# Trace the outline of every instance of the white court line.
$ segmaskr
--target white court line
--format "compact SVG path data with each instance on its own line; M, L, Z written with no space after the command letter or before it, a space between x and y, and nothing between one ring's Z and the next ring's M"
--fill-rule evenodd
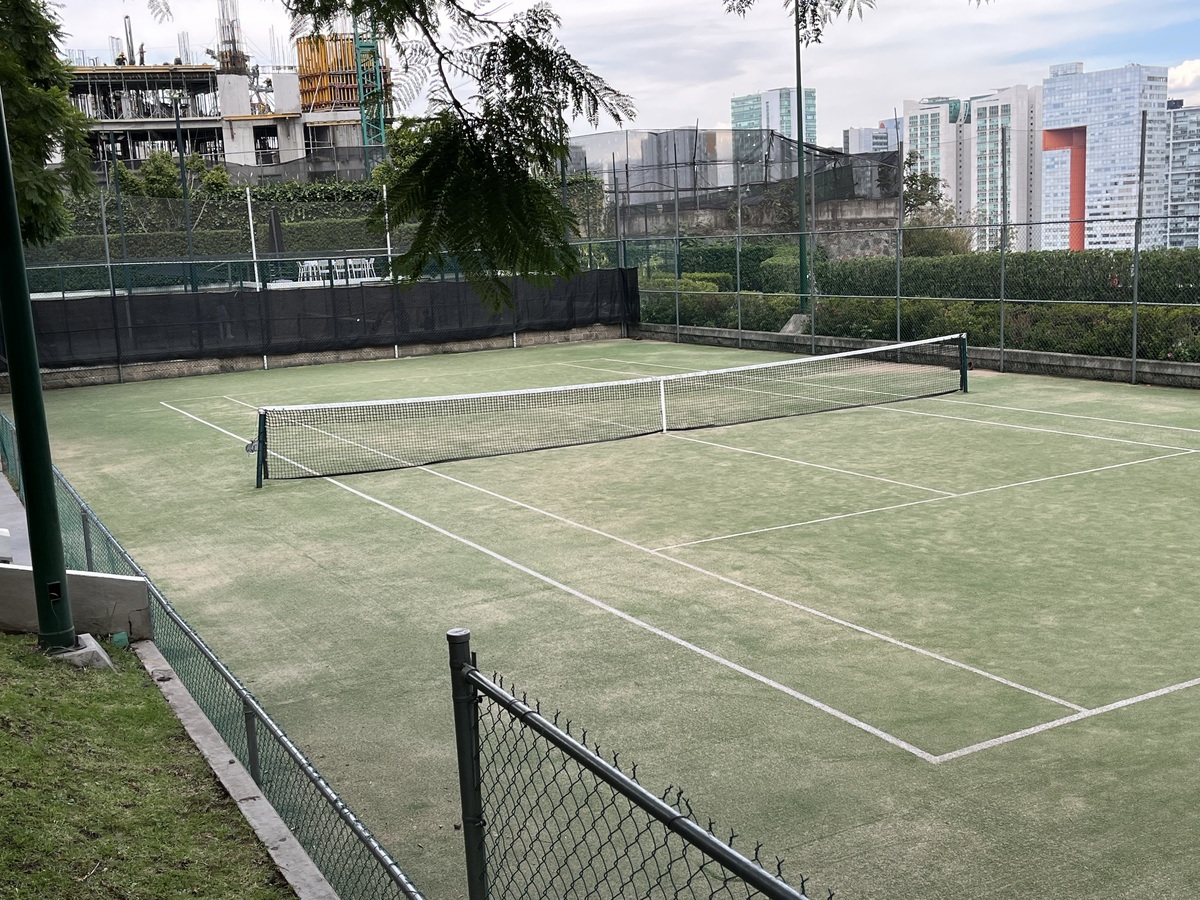
M613 362L631 365L641 365L650 367L674 369L685 372L694 371L698 371L694 367L652 363L646 362L633 362L633 361L602 357L597 359L598 361Z
M592 366L587 366L574 363L559 363L560 366L585 370L585 371L600 372L610 374L620 375L627 378L642 378L655 377L643 372L629 372Z
M941 402L981 407L985 408L1052 416L1113 424L1119 424L1147 428L1153 428L1200 434L1200 428L1196 428L1139 422L1042 410L1013 407L969 401L954 400L947 398L932 398Z
M322 480L487 556L492 559L598 608L626 622L673 643L700 656L791 697L908 752L927 762L934 763L934 756L916 746L837 709L730 660L696 645L519 563L492 550L328 476L321 476ZM244 438L162 401L164 406L240 441ZM277 457L308 471L312 470L276 453Z
M1008 743L1058 727L1120 709L1145 701L1200 685L1200 677L1162 688L1096 708L1083 710L1075 714L972 745L936 756L932 761L936 764L945 762Z
M426 466L417 466L421 471L568 525L589 532L631 548L654 556L730 585L857 632L867 636L972 673L1004 685L1072 709L1083 710L1081 706L959 661L868 628L759 589L596 528L586 525L471 483ZM314 426L305 426L328 437L404 465L410 465L406 460ZM927 500L914 503L932 502Z
M780 456L686 436L676 433L670 433L669 436L678 440L683 440L737 452L822 470L878 481L899 486L938 494L948 497L956 496L953 492L945 491L882 477L804 461L788 457Z
M860 407L864 409L881 410L920 416L930 417L997 427L1033 432L1075 437L1084 439L1161 449L1190 452L1196 449L1120 438L1095 435L988 420L982 420L960 416L953 416L898 407L893 405L874 405Z
M926 504L958 499L1077 476L1090 474L1199 453L1197 450L1182 450L1178 452L1089 469L1036 478L1020 482L995 486L939 497L930 498L803 521L778 525L655 548L657 552L776 531L801 527Z

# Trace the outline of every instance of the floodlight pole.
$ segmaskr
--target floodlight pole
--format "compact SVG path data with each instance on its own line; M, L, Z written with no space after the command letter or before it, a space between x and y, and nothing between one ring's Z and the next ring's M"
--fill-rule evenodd
M189 279L193 293L197 290L194 263L194 251L190 213L189 193L180 114L181 99L177 91L173 97L177 152L179 156L179 163L188 258L188 265Z
M73 648L77 643L68 596L65 563L34 328L2 94L0 92L0 313L7 352L18 451L21 458L39 634L39 646L48 650Z
M799 285L802 309L808 309L811 316L810 302L808 260L808 248L805 185L805 163L804 132L805 120L804 99L802 81L802 41L800 17L800 0L792 0L794 14L795 40L796 98L798 109L793 111L793 122L797 124L796 132L798 137L797 186L796 192L797 198L799 241Z

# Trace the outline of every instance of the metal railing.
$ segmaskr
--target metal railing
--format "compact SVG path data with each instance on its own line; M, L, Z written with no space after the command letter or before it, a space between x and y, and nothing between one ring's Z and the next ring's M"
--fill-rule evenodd
M733 847L733 834L726 840L696 821L691 805L677 788L656 796L637 781L635 765L626 775L614 753L611 763L587 745L587 733L572 737L569 722L560 728L558 713L547 719L539 707L505 689L502 677L488 678L476 668L466 628L448 632L469 900L524 900L531 897L766 898L773 900L806 900L804 878L798 890L782 880L782 860L774 860L774 874L762 866L760 844L747 857Z
M423 895L326 780L242 684L169 603L60 472L54 470L65 561L68 568L147 578L154 641L182 682L336 892L345 900L388 898L423 900ZM0 463L18 491L22 485L20 461L16 453L15 426L8 417L0 414Z

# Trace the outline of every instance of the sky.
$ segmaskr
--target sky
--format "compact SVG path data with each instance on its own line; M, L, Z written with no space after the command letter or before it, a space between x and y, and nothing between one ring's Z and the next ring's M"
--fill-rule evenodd
M1088 72L1135 63L1169 67L1169 96L1200 106L1200 4L1195 0L994 0L980 7L970 0L877 0L877 8L829 26L822 42L802 49L803 84L817 90L818 143L840 147L843 128L874 126L907 100L935 96L967 97L1012 84L1040 84L1053 63L1080 61ZM573 55L633 99L639 114L625 127L652 130L680 127L729 128L731 97L795 84L795 59L791 17L780 0L761 0L744 19L724 13L723 0L552 0L562 23L560 38ZM217 0L172 0L173 20L156 24L143 0L66 0L58 9L67 36L63 45L109 62L108 37L124 35L123 16L130 16L135 44L146 44L146 63L169 62L177 53L177 33L187 30L194 55L215 47ZM240 0L240 20L253 63L285 62L272 52L271 27L277 44L287 39L290 21L279 0ZM607 119L596 129L577 122L575 133L616 129Z

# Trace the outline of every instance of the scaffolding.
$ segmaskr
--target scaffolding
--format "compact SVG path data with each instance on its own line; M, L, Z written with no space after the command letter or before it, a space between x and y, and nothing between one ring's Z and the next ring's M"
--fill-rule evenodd
M390 95L390 88L385 94L384 85L385 62L380 52L383 43L373 27L366 33L361 33L356 19L354 26L354 31L357 85L360 99L363 142L364 147L382 146L385 141L385 131L388 106L387 99Z
M175 150L174 103L178 98L186 148L214 161L223 158L223 138L218 93L217 69L211 65L131 66L76 66L69 91L71 104L91 120L89 140L94 160L103 160L114 154L128 164L145 158L154 150Z

